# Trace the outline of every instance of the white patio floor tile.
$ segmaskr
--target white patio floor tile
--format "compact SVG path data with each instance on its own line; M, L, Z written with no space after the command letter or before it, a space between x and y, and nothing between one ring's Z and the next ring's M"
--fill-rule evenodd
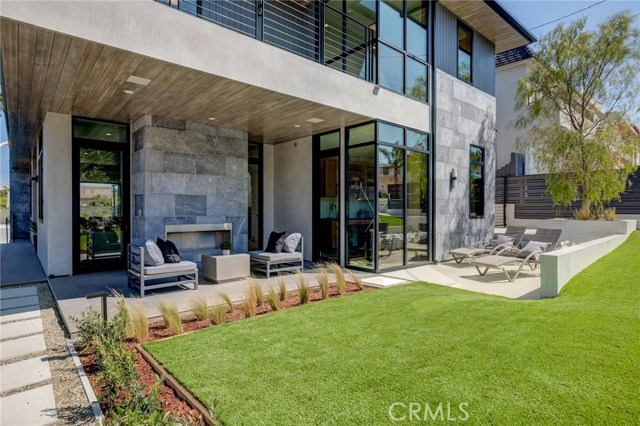
M0 300L19 297L33 296L37 295L37 291L36 287L32 286L33 287L22 287L7 289L0 289Z
M0 339L4 340L37 333L43 331L43 326L41 318L36 318L27 320L14 322L2 325L0 329Z
M52 385L47 385L19 393L5 397L0 398L0 418L2 421L2 425L21 426L36 426L54 423L57 419L57 415L53 389Z
M0 311L0 324L14 321L31 319L41 316L39 305L35 306L31 306L8 309Z
M0 342L0 360L2 361L31 354L47 350L46 349L46 345L42 334L36 335L10 340Z
M0 392L6 392L51 379L51 373L47 357L37 357L5 365L0 367Z
M39 305L38 298L36 294L35 296L30 296L14 298L0 300L0 309L2 310L9 309L26 306L30 306Z

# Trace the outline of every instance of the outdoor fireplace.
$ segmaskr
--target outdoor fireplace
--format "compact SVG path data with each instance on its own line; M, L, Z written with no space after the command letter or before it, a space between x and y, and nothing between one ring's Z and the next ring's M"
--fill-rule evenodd
M187 224L165 225L165 238L174 242L180 254L181 260L188 260L200 264L202 254L222 254L220 246L223 241L232 241L232 223L221 223L219 224Z

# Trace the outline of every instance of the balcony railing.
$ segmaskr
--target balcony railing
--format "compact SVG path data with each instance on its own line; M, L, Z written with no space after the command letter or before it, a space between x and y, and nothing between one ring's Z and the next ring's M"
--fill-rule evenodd
M371 82L375 81L375 66L373 50L373 31L367 26L320 1L301 2L288 0L155 0L171 7L237 31L346 73Z

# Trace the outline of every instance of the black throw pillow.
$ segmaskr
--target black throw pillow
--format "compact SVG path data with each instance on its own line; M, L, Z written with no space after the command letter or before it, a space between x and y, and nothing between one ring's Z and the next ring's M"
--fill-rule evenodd
M277 253L281 252L283 247L286 233L286 231L280 233L276 232L272 232L270 235L267 246L265 252Z
M178 263L181 261L179 253L176 246L173 242L169 240L165 241L159 238L158 237L156 243L160 249L162 253L165 263Z

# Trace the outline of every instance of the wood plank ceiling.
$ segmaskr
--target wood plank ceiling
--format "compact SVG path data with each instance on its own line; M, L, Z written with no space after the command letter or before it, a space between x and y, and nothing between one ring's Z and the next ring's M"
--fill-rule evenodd
M12 168L27 168L32 146L48 111L79 116L122 122L130 122L145 114L247 131L251 140L273 143L288 141L347 125L358 124L371 118L176 65L32 26L2 17L0 24L2 37L1 46L2 73L9 134L12 151ZM125 81L132 75L152 80L146 87ZM305 121L312 118L321 118L323 122L316 124Z
M495 44L496 53L499 53L529 44L531 41L526 38L499 15L483 0L440 0L440 3L475 29L481 34Z

